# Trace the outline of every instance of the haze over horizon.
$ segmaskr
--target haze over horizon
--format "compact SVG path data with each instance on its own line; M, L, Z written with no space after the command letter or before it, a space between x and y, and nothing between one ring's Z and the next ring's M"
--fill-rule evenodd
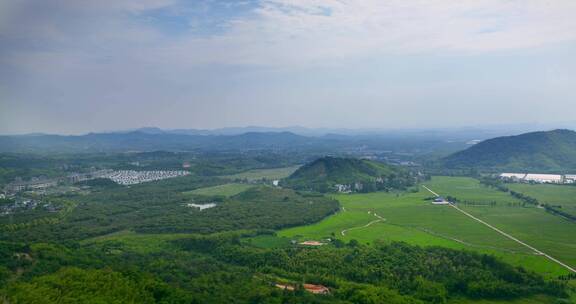
M72 134L150 126L168 129L187 128L206 129L243 126L302 126L314 128L369 128L382 129L459 127L532 123L552 126L572 121L576 115L576 93L573 89L576 76L576 1L515 0L414 1L260 0L234 1L128 0L79 2L66 0L0 2L0 134L28 133L35 132Z

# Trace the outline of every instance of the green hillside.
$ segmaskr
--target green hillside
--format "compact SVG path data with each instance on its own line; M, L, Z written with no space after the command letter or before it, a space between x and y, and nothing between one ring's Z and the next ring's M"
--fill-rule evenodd
M484 141L465 150L456 153L443 159L443 165L449 168L488 168L498 170L510 170L527 171L531 170L560 172L572 170L576 170L576 132L569 130L555 130L546 132L535 132L514 136L500 137Z
M367 160L347 158L327 157L323 157L301 167L286 179L282 181L282 186L293 188L299 190L308 190L322 192L333 192L338 191L337 185L342 185L341 192L369 192L381 190L403 189L414 184L414 177L408 172L401 168Z

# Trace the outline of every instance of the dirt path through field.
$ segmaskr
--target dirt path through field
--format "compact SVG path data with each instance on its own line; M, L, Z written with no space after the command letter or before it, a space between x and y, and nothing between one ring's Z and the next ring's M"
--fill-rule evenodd
M449 202L449 205L465 215L482 224L497 232L502 235L530 249L536 253L536 254L541 255L558 264L571 271L572 272L576 273L576 269L575 269L568 265L545 253L533 247L503 231L480 219L461 209L454 204ZM441 196L426 186L422 186L427 190L437 197Z
M378 218L379 219L370 222L363 226L358 227L354 227L342 230L341 233L342 236L345 236L346 232L350 231L351 230L359 229L369 227L369 226L378 222L386 221L386 219L380 216L374 212L368 211L369 214L373 214L374 216Z

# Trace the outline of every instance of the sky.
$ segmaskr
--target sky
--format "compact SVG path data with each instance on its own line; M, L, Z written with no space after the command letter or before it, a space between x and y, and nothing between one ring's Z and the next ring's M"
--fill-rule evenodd
M334 128L431 128L523 123L556 123L576 120L576 0L234 0L10 0L0 2L0 134L15 134L35 132L71 134L152 126L164 128L215 128L253 125L274 127L295 126Z

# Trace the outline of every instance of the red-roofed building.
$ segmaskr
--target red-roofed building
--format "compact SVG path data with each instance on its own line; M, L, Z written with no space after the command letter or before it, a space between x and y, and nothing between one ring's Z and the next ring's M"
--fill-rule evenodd
M322 285L308 284L304 284L303 286L305 290L314 294L328 294L330 291L328 287Z

